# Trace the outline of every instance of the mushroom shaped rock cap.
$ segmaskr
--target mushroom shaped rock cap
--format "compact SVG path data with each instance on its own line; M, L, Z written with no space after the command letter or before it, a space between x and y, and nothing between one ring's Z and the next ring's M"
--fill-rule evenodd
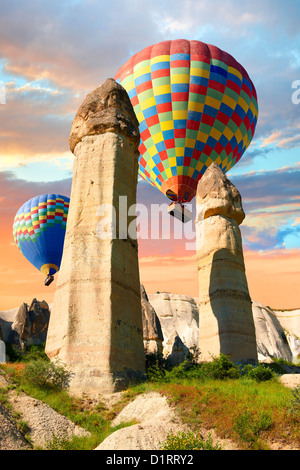
M108 132L115 132L126 136L132 140L137 151L140 141L139 124L128 95L125 89L113 79L109 78L102 84L88 94L76 114L73 122L69 139L70 150L74 153L75 146L86 136L102 134Z
M210 217L214 215L219 215L224 216L233 220L239 224L241 224L245 217L245 214L242 205L242 201L240 193L227 177L217 164L214 161L208 168L198 183L196 196L197 212L196 221Z

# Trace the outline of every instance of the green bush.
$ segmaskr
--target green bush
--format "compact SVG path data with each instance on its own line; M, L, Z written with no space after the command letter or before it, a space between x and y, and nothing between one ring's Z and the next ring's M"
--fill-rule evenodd
M214 358L211 362L203 363L196 363L192 355L187 355L185 361L178 365L172 368L167 368L167 362L160 361L158 360L150 365L147 370L147 375L149 380L155 382L177 382L178 380L191 379L201 380L210 379L235 379L240 377L241 373L239 367L231 362L228 356L221 354L219 358Z
M21 362L23 357L19 348L15 347L9 343L5 342L6 349L6 353L9 358L9 362L15 363L17 362Z
M9 361L13 363L20 362L28 362L35 359L43 359L47 360L48 359L45 353L45 343L38 345L27 345L25 352L21 351L20 346L10 344L5 342L6 346L6 352L9 358Z
M152 365L154 366L149 367L147 371L147 377L149 381L154 382L162 382L166 381L166 377L164 369L156 365Z
M242 413L238 415L235 421L233 428L238 435L240 439L248 444L253 448L257 443L258 439L261 432L270 428L273 424L273 420L271 414L262 410L258 415L253 415L247 410Z
M165 377L166 366L166 362L162 355L163 354L156 353L153 353L149 354L145 354L146 362L146 371L148 380L152 382L159 382L164 381Z
M276 377L276 373L266 366L260 365L253 366L249 364L249 365L245 366L243 370L243 375L248 378L255 380L257 382L261 382L270 380Z
M212 361L204 363L197 363L192 355L187 355L185 361L177 366L172 367L168 367L168 362L161 357L154 355L148 356L147 365L147 372L148 380L153 382L166 383L176 382L179 380L194 379L203 381L207 379L223 380L228 379L238 379L242 377L251 379L260 382L271 380L278 375L272 368L262 364L253 365L249 364L243 367L237 365L230 361L230 357L221 353L219 357L214 357Z
M169 433L165 442L161 444L162 450L222 450L219 443L213 445L213 441L210 433L206 442L200 434L195 434L190 431L186 432L180 431L175 434L173 432Z
M292 397L290 405L289 412L293 417L295 420L299 419L300 415L300 386L297 387L291 390L291 393Z
M202 367L204 367L204 372L207 377L213 379L235 379L240 378L241 374L238 366L232 363L227 355L221 354L218 358L214 358L212 362L205 363Z
M25 362L29 362L33 360L41 359L48 360L48 358L45 352L45 343L44 343L40 345L28 345L27 348L25 355L24 353L23 361Z
M52 438L50 441L46 442L45 449L48 450L55 450L53 451L62 450L74 450L74 447L71 439L63 438L57 436L53 434Z
M28 363L25 368L24 377L26 381L32 385L44 390L62 390L68 386L71 376L71 375L59 361L50 362L43 359L35 359Z

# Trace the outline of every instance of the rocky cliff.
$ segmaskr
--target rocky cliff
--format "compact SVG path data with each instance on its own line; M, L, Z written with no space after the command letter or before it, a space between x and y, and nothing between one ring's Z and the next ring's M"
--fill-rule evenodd
M288 311L275 311L257 302L252 302L252 309L256 333L258 361L268 361L273 357L278 358L282 358L288 361L299 362L300 349L299 328L300 310ZM176 336L180 338L185 347L191 348L198 345L199 323L198 299L187 296L162 292L148 295L149 301L154 308L157 315L160 321L164 339L163 346L163 351L165 356L171 354L173 345L175 341Z
M45 342L46 338L50 315L50 308L46 301L38 301L37 299L33 299L30 305L24 303L18 308L13 309L0 312L0 339L7 343L21 346L22 349L25 349L27 344L41 344Z

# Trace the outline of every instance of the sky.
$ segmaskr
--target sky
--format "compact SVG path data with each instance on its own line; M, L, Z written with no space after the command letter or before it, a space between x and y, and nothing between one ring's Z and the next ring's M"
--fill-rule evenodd
M252 299L278 309L300 308L300 151L300 2L296 0L253 0L247 3L236 0L112 0L108 2L100 0L11 0L0 2L0 287L0 310L14 308L35 298L52 303L56 283L45 288L42 275L19 253L12 236L13 219L20 206L31 197L49 192L55 192L68 196L71 190L73 159L68 140L73 119L87 93L115 74L130 56L148 46L164 40L192 39L215 45L234 56L247 71L256 88L259 108L259 116L254 139L240 161L227 175L241 193L246 217L241 227L247 278ZM198 297L198 285L195 252L189 238L193 232L193 225L183 239L176 238L176 226L171 229L171 239L139 239L140 278L148 293L166 291ZM138 182L137 201L143 204L168 202L162 194L142 180Z

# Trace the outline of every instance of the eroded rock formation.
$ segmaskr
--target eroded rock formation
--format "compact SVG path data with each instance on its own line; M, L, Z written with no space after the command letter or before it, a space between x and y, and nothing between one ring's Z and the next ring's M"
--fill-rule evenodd
M48 323L49 325L50 311L47 302L38 300L34 298L30 306L26 303L22 304L19 309L12 325L12 330L18 334L18 338L19 344L22 350L25 351L27 344L40 344L45 343L47 335Z
M197 213L195 224L197 240L197 263L199 282L199 346L201 354L201 360L212 360L213 355L217 357L222 353L230 356L232 361L257 361L256 340L251 301L246 278L241 235L239 227L245 216L239 192L224 174L217 164L213 163L207 170L198 184L196 197Z
M141 294L142 316L143 330L144 348L146 354L162 354L163 348L162 344L164 339L161 328L160 322L154 308L150 303L145 289L143 285L141 285Z
M119 196L126 198L127 208L136 203L136 192L138 169L138 155L139 136L138 123L126 91L112 79L108 80L89 94L75 116L70 137L70 147L75 156L69 214L63 254L48 331L46 352L51 359L60 358L74 374L69 388L74 394L110 392L127 387L128 381L143 376L145 369L137 240L132 229L135 217L130 218L121 210ZM128 232L129 223L131 228L129 237Z
M188 296L164 292L162 293L149 294L149 302L154 308L160 322L164 339L163 348L163 353L165 357L172 353L175 336L179 336L183 344L189 349L191 349L198 346L198 338L199 334L198 327L198 310L197 303L194 298Z

